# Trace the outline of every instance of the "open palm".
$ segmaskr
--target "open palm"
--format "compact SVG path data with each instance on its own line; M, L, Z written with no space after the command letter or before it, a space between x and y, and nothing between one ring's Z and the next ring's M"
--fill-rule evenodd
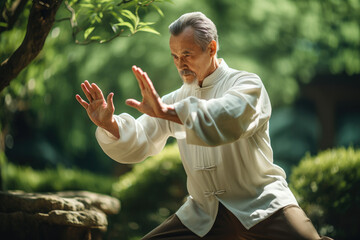
M88 81L86 81L80 85L88 101L83 100L77 93L76 97L77 101L85 108L89 117L93 123L100 127L105 129L118 138L120 138L119 128L113 116L115 110L113 102L113 92L108 95L106 101L101 90L95 83L90 84ZM144 73L140 68L133 66L132 70L138 82L141 92L143 98L141 102L134 99L127 99L126 104L135 108L142 113L146 114L153 117L161 118L181 124L182 124L177 114L173 105L168 105L163 102L162 101L155 89L152 82L145 71Z
M152 82L148 76L147 73L142 71L140 67L133 66L132 69L135 76L138 82L142 97L143 97L142 101L140 102L134 99L127 99L126 104L137 109L139 111L153 117L161 118L181 124L183 124L178 117L173 105L168 105L163 102L158 94L155 89Z
M115 108L113 102L113 93L109 94L106 101L101 90L95 83L91 84L87 81L86 81L80 85L85 95L89 102L84 101L79 95L76 95L76 98L81 105L86 109L88 115L92 122L98 126L106 129L113 121L113 116Z
M141 94L143 98L141 102L134 99L127 99L126 104L137 109L139 111L153 117L161 117L164 113L164 109L166 106L162 101L155 89L153 85L146 72L144 72L139 68L134 65L132 69L137 80L140 88Z

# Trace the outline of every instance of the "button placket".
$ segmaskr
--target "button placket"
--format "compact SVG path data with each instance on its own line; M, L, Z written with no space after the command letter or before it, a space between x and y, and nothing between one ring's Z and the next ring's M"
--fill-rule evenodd
M224 189L216 189L217 188L216 185L217 185L214 177L214 174L217 168L217 167L214 163L207 166L198 166L194 167L195 170L200 171L199 174L202 174L204 178L209 178L207 182L207 187L209 187L211 189L215 189L217 190L213 190L205 191L204 192L205 197L214 197L225 193L227 191Z
M215 189L217 190L213 190L205 191L204 192L205 197L214 197L225 193L227 191L224 189L217 189L215 181L214 176L214 174L217 168L216 163L215 164L213 157L215 156L209 156L211 157L205 156L207 152L203 152L200 149L199 153L198 164L200 165L194 166L195 171L200 171L199 174L202 174L204 178L205 176L209 178L210 182L208 182L207 186L211 189ZM209 90L212 89L212 85L207 87L203 89L201 88L196 89L195 92L195 96L201 99L204 99L204 97ZM202 156L200 156L200 152L202 152L202 154ZM206 159L209 161L204 161Z

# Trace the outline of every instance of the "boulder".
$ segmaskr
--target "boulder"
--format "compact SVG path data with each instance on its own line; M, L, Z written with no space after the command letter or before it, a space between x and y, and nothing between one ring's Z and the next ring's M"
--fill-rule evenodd
M103 236L107 229L107 214L115 214L119 212L120 208L120 203L118 199L106 195L83 191L78 191L50 193L27 193L20 191L9 191L5 192L0 192L0 239L16 239L23 240L33 239L37 240L44 239L50 239L69 240L73 239L80 240L87 240L102 239Z

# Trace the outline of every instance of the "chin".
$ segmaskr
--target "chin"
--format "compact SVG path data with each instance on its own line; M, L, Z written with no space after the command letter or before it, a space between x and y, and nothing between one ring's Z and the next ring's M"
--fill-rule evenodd
M193 76L183 76L182 78L184 83L187 84L192 84L197 83L197 78Z

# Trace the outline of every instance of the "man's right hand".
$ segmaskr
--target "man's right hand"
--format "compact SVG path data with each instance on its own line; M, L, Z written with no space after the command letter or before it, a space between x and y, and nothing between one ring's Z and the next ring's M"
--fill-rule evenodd
M118 125L114 119L113 116L115 110L113 102L113 93L108 94L106 101L100 88L94 83L90 84L87 80L80 85L85 95L89 102L84 101L77 93L76 97L77 101L85 108L89 117L93 123L102 128L108 131L112 134L117 138L120 138Z

